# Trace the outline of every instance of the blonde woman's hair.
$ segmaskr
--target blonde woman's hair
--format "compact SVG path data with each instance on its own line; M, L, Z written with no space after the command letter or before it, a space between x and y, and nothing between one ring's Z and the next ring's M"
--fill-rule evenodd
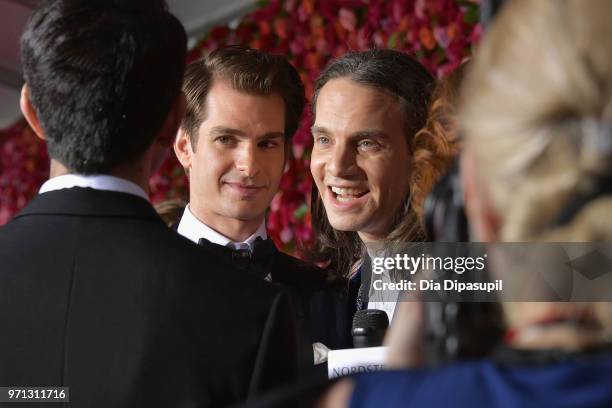
M572 200L590 193L598 181L612 178L612 0L511 0L502 11L482 44L466 79L462 101L461 124L467 146L475 153L480 181L489 194L503 224L500 237L501 241L610 241L612 236L612 195L603 195L585 204L567 224L555 225L559 215Z
M474 59L463 90L460 122L466 147L474 154L481 189L490 196L493 205L501 220L500 241L603 241L612 242L612 194L602 195L586 201L566 222L559 223L559 216L578 198L592 194L598 183L611 181L612 167L612 0L510 0L501 12ZM553 305L557 310L572 313L583 310L593 310L604 328L604 337L610 334L612 324L610 303L589 304L567 303ZM525 312L545 308L545 304L517 304L504 304L507 323L511 326L524 323Z

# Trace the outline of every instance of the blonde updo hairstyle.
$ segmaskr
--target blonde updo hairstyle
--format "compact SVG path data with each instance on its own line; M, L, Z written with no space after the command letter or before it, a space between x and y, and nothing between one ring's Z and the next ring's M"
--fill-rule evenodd
M477 183L488 196L500 222L498 241L515 242L535 241L566 242L612 242L612 194L600 195L586 202L565 223L558 223L559 217L577 198L591 194L597 184L612 177L612 0L509 0L482 43L464 83L460 121L465 145L474 155ZM527 323L529 313L545 312L549 306L568 315L586 310L594 311L605 331L604 339L611 335L610 303L586 304L571 303L557 304L536 303L524 304L519 303L504 305L506 321L511 327Z
M511 0L502 11L481 46L465 82L461 123L466 143L474 154L479 180L487 191L501 220L500 241L612 241L612 195L603 195L587 203L565 225L555 225L559 215L571 201L592 191L598 181L612 176L612 1L606 0Z

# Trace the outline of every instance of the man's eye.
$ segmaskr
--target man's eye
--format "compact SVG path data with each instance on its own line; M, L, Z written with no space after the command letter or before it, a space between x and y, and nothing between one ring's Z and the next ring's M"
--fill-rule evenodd
M215 142L217 142L224 145L230 145L235 143L235 137L234 137L230 135L223 135L215 138Z
M367 140L361 140L358 144L358 149L363 150L372 150L378 148L379 144L374 141L370 140L365 139Z
M325 145L329 144L330 140L329 137L325 136L315 136L315 142L318 144Z
M267 141L263 141L258 145L261 147L267 149L271 149L276 147L280 145L279 144L277 141L273 140L265 140Z

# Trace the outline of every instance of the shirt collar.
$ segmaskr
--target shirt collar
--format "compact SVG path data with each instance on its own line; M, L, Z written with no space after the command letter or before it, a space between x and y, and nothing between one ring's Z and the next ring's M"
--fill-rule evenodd
M39 190L39 195L51 191L76 187L90 188L98 190L102 190L120 192L126 193L138 196L148 201L150 201L145 191L138 185L128 180L109 175L93 175L68 174L60 176L54 177L46 181Z
M231 246L240 248L245 246L239 244L245 244L250 248L257 238L267 239L265 220L263 221L255 232L245 240L239 243L232 240L211 228L194 216L190 209L188 204L178 225L177 232L181 235L198 244L199 238L204 238L213 243L224 246Z

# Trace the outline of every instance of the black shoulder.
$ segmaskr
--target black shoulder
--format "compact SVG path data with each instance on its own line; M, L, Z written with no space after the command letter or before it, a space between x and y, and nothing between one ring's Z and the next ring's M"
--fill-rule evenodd
M342 279L338 277L331 271L320 267L314 264L286 254L279 251L273 264L273 277L277 282L282 283L294 284L316 290L322 289L342 291L346 286L346 282Z

